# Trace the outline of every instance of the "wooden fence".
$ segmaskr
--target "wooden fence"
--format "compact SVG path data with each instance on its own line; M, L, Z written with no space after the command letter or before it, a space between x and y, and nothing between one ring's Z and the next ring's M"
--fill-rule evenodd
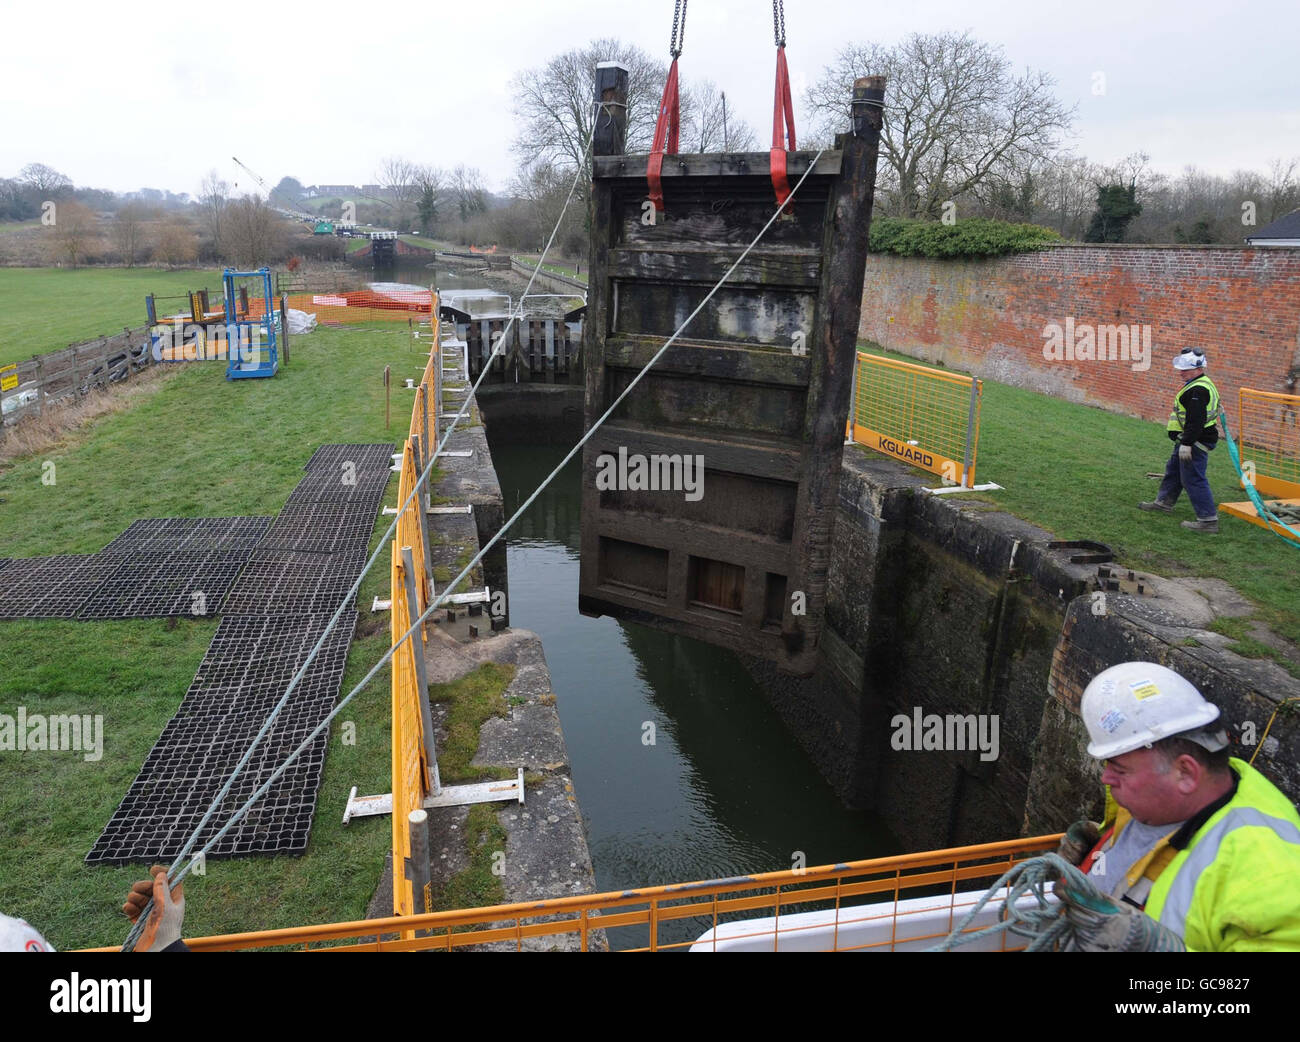
M38 415L51 404L127 379L133 374L153 363L148 326L133 329L124 327L121 333L102 337L5 366L0 367L0 399L3 422L0 426L0 439L5 429L32 415Z

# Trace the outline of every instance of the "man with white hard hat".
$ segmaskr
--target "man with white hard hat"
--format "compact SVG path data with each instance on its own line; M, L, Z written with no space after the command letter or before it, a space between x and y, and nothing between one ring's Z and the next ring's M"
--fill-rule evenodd
M1122 950L1141 930L1154 937L1151 924L1140 920L1143 914L1158 923L1160 936L1193 951L1300 951L1300 815L1287 797L1245 761L1228 756L1229 738L1218 722L1220 714L1189 682L1165 666L1129 661L1098 674L1083 692L1080 713L1090 735L1088 753L1106 762L1101 779L1109 788L1107 823L1075 823L1062 843L1062 855L1088 873L1093 884L1110 898L1103 916L1094 905L1075 904L1077 896L1058 889L1058 893L1090 928L1077 945L1084 950Z
M1168 436L1175 444L1155 500L1138 504L1139 509L1171 513L1181 492L1185 489L1195 512L1195 521L1183 521L1182 527L1199 532L1218 532L1216 505L1206 475L1209 454L1218 442L1217 422L1220 415L1219 392L1206 373L1207 358L1200 349L1187 348L1173 358L1173 368L1183 375L1183 384L1176 394L1166 429Z

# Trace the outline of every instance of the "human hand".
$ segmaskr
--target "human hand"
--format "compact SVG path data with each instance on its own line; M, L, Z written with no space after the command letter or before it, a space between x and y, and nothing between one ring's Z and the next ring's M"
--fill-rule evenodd
M134 950L155 952L162 951L180 939L184 910L183 885L179 883L170 890L167 884L167 870L162 866L155 865L150 868L152 879L134 882L122 910L134 925L152 897L153 904L142 933Z
M1096 845L1100 838L1100 830L1097 824L1088 820L1081 820L1071 824L1059 843L1057 854L1072 865L1079 866L1087 855Z

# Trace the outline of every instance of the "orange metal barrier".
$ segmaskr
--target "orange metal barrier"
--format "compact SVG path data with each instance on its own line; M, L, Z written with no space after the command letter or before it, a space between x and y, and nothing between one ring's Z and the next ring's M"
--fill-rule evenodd
M1056 848L1060 834L749 876L445 912L189 939L185 942L195 951L224 951L296 946L309 951L388 951L447 950L500 941L512 942L518 951L529 938L576 938L582 950L603 949L603 932L615 927L648 927L648 945L623 950L667 950L690 947L691 941L660 943L660 927L683 920L697 920L700 933L725 922L759 916L787 916L796 910L837 909L840 927L867 919L890 924L889 939L868 947L892 951L901 920L896 909L882 911L880 903L913 897L981 892L1015 863ZM970 905L969 899L954 899L942 929L909 940L937 943L958 923ZM773 946L804 926L781 927L779 920ZM836 932L826 950L849 950ZM854 898L867 898L865 902L845 903Z
M1243 388L1239 389L1238 422L1234 431L1238 444L1242 469L1272 511L1293 529L1300 529L1300 396ZM1259 516L1252 501L1220 503L1219 511L1273 530L1284 538L1294 539L1282 526Z
M425 369L417 388L406 441L403 445L398 491L398 507L410 501L398 516L390 570L391 631L394 648L411 625L402 547L411 547L417 602L417 615L428 608L430 591L420 514L424 507L424 495L410 496L421 473L412 439L418 438L424 458L436 448L440 405L440 335L436 293L430 291L432 343ZM419 691L415 655L420 652L412 640L394 653L391 665L392 720L392 848L394 913L402 917L413 914L417 906L411 884L403 869L410 854L409 812L422 808L424 798L434 787L422 722L421 703L428 693Z
M972 377L860 352L855 365L852 400L845 438L939 475L955 486L974 487L982 382Z

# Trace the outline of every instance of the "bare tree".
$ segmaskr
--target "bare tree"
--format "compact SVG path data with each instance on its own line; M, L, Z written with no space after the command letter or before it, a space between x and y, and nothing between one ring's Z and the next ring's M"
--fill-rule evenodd
M1300 205L1300 181L1297 177L1297 171L1300 166L1300 157L1285 159L1279 157L1272 160L1266 178L1267 215L1264 223L1270 222L1290 212Z
M629 68L627 149L630 153L649 150L667 71L666 66L636 47L611 38L603 38L553 57L546 65L520 73L513 81L518 134L513 147L525 166L548 164L571 172L584 162L585 149L594 125L594 72L598 62L617 61Z
M23 167L19 174L19 179L40 201L60 198L72 190L73 184L70 178L58 171L42 163L31 163Z
M711 80L705 80L686 91L683 97L683 146L686 151L705 152L739 152L756 150L758 139L754 129L732 111L727 110L726 94Z
M216 170L212 168L203 180L199 197L199 204L203 226L213 245L213 252L221 256L225 247L223 236L225 217L229 206L230 184L221 178Z
M268 263L281 251L283 244L283 224L276 214L257 194L238 199L229 206L226 223L229 248L237 264L247 267Z
M481 172L476 168L469 168L459 164L450 174L450 182L451 192L461 221L465 222L487 211L487 193Z
M145 244L145 222L155 215L149 209L137 203L128 203L117 210L110 232L114 245L129 267L133 267Z
M53 226L56 256L71 267L76 267L86 258L92 242L97 236L95 215L81 203L71 200L57 204Z
M160 229L156 246L156 253L170 268L193 263L198 256L198 242L197 237L187 221L177 215L168 218Z
M380 170L376 177L378 182L388 194L388 201L394 210L394 219L399 231L409 230L416 201L420 191L419 182L420 167L414 162L398 157L389 157L383 160Z
M1050 90L1054 82L1044 73L1027 70L1023 76L1014 76L1001 50L973 39L969 33L913 34L896 47L849 44L805 96L822 135L846 127L852 81L859 76L882 73L889 78L881 142L882 184L890 212L907 217L938 217L943 202L972 191L1002 167L1051 154L1059 135L1070 128L1074 113L1059 102Z

